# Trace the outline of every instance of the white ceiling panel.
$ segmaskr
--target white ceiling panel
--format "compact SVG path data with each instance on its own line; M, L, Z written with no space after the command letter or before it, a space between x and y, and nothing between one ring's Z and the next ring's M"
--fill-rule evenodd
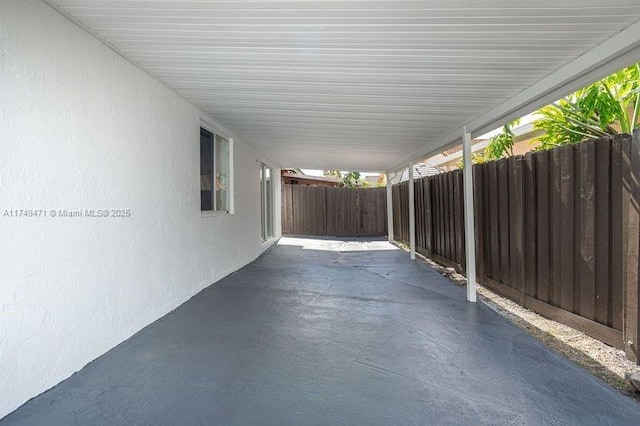
M640 0L503 0L347 1L83 0L49 0L51 4L244 139L268 152L285 167L375 170L385 170L449 146L466 124L472 132L480 132L572 88L566 83L576 76L586 83L615 65L625 66L640 49Z

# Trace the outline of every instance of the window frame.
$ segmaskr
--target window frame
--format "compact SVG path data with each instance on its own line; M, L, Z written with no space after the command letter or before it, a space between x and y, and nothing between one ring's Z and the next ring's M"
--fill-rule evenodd
M212 173L213 179L212 184L213 188L212 193L212 209L208 210L203 210L201 200L200 211L202 217L221 215L231 215L235 213L234 208L234 171L233 164L234 162L233 139L213 126L201 119L200 123L198 143L201 150L201 138L202 130L212 135ZM216 161L217 159L215 153L220 151L218 145L218 137L227 141L227 166L228 170L226 194L226 210L218 209L217 202L217 191L215 188L215 182L217 171ZM202 172L202 160L200 157L200 172ZM199 184L202 192L202 183Z

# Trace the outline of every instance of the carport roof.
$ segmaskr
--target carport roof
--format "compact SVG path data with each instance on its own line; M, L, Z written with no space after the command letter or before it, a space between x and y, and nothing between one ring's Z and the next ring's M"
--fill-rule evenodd
M640 3L636 0L566 0L284 1L47 0L53 6L217 120L237 136L263 150L285 167L361 170L391 170L444 149L458 142L463 125L475 136L529 112L640 58Z

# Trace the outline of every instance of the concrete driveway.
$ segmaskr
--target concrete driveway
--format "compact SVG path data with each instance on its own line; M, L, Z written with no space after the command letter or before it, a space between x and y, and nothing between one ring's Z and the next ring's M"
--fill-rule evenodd
M419 261L409 261L408 254L383 241L283 238L277 246L253 263L213 285L49 391L37 397L0 421L2 425L136 424L305 425L544 424L640 424L640 406L522 332L481 303L466 303L464 289L456 286Z

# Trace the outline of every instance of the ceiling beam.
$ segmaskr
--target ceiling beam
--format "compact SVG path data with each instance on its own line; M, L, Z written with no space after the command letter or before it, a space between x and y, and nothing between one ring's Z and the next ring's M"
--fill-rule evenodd
M524 90L507 101L472 120L468 123L461 123L460 129L466 124L467 131L475 138L504 125L510 121L524 116L610 74L630 65L640 60L640 22L637 22L551 74ZM389 170L396 170L401 168L411 161L415 162L430 157L461 143L460 130L456 129L449 133L434 143L430 143L395 163Z

